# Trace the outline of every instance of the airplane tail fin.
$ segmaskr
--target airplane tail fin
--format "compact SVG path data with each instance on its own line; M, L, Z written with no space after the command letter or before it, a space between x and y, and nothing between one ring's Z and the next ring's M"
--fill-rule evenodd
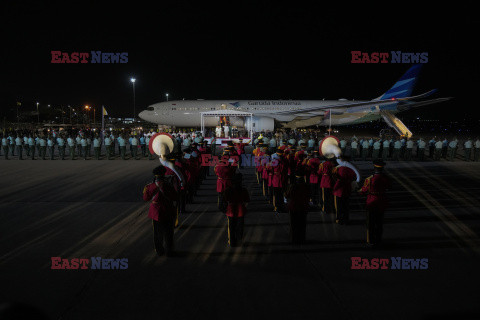
M408 97L411 95L413 88L416 83L419 74L422 66L422 64L416 64L407 70L407 71L389 90L379 97L373 100L382 100L394 98L401 98Z

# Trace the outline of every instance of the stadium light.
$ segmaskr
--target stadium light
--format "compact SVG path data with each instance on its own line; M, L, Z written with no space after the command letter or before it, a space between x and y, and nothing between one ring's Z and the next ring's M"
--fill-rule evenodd
M39 108L39 102L36 102L37 112L37 121L39 124L39 111L38 106Z
M134 115L133 113L134 122L136 117L135 106L135 83L136 79L135 78L131 78L130 81L132 82L133 90L133 109Z

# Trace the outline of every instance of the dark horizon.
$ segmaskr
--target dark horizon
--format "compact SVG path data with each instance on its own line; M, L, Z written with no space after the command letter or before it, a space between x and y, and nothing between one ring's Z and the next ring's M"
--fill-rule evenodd
M352 64L350 51L357 50L368 52L428 52L428 62L424 66L413 94L419 94L435 88L440 90L432 97L455 97L449 101L401 114L401 117L434 116L439 119L460 120L478 116L478 110L469 106L471 93L478 87L479 64L470 45L478 26L478 18L466 7L436 13L418 10L384 12L331 9L322 10L304 5L288 6L263 2L254 6L210 6L206 4L167 4L160 10L139 6L113 13L109 6L90 3L74 8L36 3L29 5L14 3L4 4L2 12L3 36L5 47L2 56L4 79L0 103L2 119L19 100L25 109L35 110L37 101L42 105L79 107L86 105L105 106L111 116L130 117L133 113L133 93L130 77L135 77L136 113L155 103L165 101L165 93L169 93L169 100L193 99L257 99L328 100L345 99L368 100L379 96L391 87L411 65L407 64ZM128 64L51 64L51 50L67 52L128 52Z

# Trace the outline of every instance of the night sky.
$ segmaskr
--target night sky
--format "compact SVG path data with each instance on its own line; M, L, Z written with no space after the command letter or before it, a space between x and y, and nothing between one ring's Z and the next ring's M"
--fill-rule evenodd
M380 96L409 68L410 64L351 64L351 51L388 52L395 50L406 52L429 52L429 61L424 67L413 94L419 94L434 88L440 89L434 97L456 97L451 101L427 107L410 113L401 114L402 118L416 116L436 117L442 119L458 119L478 117L480 107L475 99L479 88L479 61L475 47L478 40L479 19L472 7L436 8L420 9L401 3L402 8L351 6L333 8L320 5L314 7L298 1L285 4L260 1L244 4L228 1L215 5L197 1L189 3L180 1L156 2L156 8L134 1L126 8L118 2L100 5L92 1L77 2L67 7L61 2L32 2L27 5L15 1L2 4L1 22L2 52L1 111L3 116L20 99L23 108L34 110L34 101L57 106L105 105L111 116L132 116L133 110L132 75L135 79L137 113L150 104L165 101L165 93L170 93L170 99L346 99L367 100ZM51 64L51 50L71 52L128 52L128 64Z

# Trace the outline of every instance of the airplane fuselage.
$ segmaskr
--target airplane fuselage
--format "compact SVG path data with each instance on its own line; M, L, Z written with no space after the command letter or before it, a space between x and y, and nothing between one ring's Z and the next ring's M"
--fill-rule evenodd
M372 121L380 118L379 108L374 101L369 105L347 108L341 111L328 112L337 105L342 105L347 100L243 100L239 101L229 100L187 100L167 101L151 105L139 114L141 119L161 125L181 127L200 127L201 113L222 110L230 110L251 113L254 118L261 119L273 119L282 123L291 123L295 121L295 127L314 125L326 126L331 125L342 125ZM205 126L218 126L218 117L206 117ZM301 112L312 108L318 108L314 111ZM396 112L396 108L392 105L391 111ZM257 132L262 128L256 128Z

